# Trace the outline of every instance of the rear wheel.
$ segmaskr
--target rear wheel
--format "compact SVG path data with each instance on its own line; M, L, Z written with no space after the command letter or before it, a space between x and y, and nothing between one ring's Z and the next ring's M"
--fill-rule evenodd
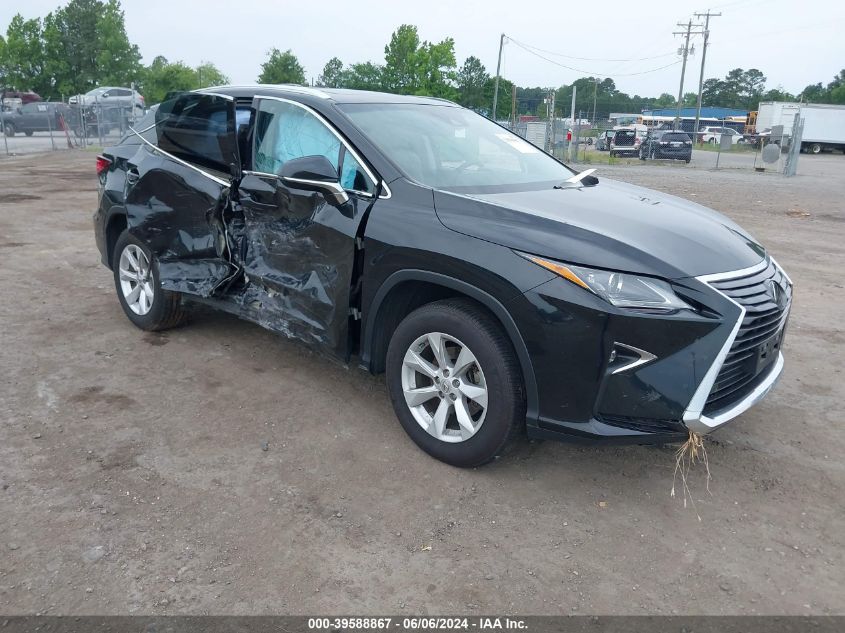
M129 320L140 329L151 331L165 330L177 326L184 321L186 314L181 302L181 294L161 289L157 262L145 244L131 235L127 230L122 233L116 242L112 265L116 290L121 306Z
M821 153L822 149L822 146L818 143L814 143L809 146L809 152L813 154L817 154Z
M32 136L34 132L31 130L27 130L24 132L27 137L31 137Z
M501 454L509 438L524 429L525 403L521 372L511 343L496 320L478 305L468 300L440 300L419 308L402 321L391 338L386 359L387 385L392 404L402 426L414 442L433 457L452 465L462 467L480 466Z
M6 122L8 123L4 123L4 129L5 135L9 137L13 137L15 135L16 131L16 130L15 126L11 123Z

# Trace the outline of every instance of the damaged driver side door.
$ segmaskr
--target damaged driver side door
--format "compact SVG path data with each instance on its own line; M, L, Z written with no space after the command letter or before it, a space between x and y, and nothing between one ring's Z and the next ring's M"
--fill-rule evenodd
M255 122L252 137L252 171L245 172L238 188L248 244L242 266L249 282L247 302L253 318L266 327L329 350L341 358L348 358L349 322L356 317L350 306L356 267L356 240L360 235L367 214L376 200L376 179L372 171L327 120L309 107L294 101L277 97L256 97L253 103Z
M207 297L236 272L228 254L224 214L230 202L232 183L240 175L236 131L235 101L230 97L212 94L188 93L162 103L155 114L155 144L146 139L127 166L125 202L129 231L147 244L157 258L161 285L164 289Z

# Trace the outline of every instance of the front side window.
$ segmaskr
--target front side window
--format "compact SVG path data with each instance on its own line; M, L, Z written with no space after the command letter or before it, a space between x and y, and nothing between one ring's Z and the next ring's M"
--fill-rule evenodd
M361 165L335 134L321 120L308 110L291 103L270 99L262 99L257 108L253 154L254 169L262 173L278 174L285 163L293 159L309 156L324 156L338 172L341 186L349 190L372 194L374 188L372 181L365 173Z
M574 174L561 163L525 140L472 111L450 105L354 103L338 106L371 142L410 179L429 187L464 192L481 192L512 188L543 188L570 178Z

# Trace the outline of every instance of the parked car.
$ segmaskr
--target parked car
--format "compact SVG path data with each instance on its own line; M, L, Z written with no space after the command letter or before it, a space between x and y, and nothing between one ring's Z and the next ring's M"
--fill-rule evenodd
M15 103L15 108L30 103L42 101L42 97L38 94L32 91L22 91L4 90L2 93L2 100L7 103Z
M27 136L31 136L34 132L55 131L62 131L62 121L69 121L70 110L67 105L61 102L32 102L22 106L13 112L4 112L1 116L4 133L8 136L13 136L17 133L23 133Z
M639 131L633 128L622 128L624 129L615 130L610 142L610 157L623 156L635 156L639 154L639 150L642 140L642 136Z
M639 156L641 160L652 159L670 159L683 160L688 164L692 159L692 142L690 138L685 132L669 130L654 130L648 134L645 141L641 144Z
M68 100L70 104L88 106L98 105L107 109L122 109L132 111L136 115L143 114L146 107L144 97L134 90L129 88L113 87L98 87L81 96L73 95Z
M611 140L614 134L614 130L606 130L599 133L596 142L596 150L603 151L609 151L610 147Z
M698 135L699 143L703 143L716 144L721 143L721 139L722 135L726 135L730 136L732 144L744 143L744 138L743 134L732 128L728 127L700 127Z
M598 439L638 443L678 441L717 429L761 399L781 375L783 339L793 293L789 277L757 241L727 217L680 198L576 171L482 116L444 100L358 91L258 85L249 87L219 87L181 95L138 122L137 132L97 157L100 202L94 217L96 241L104 264L112 269L118 301L129 320L142 330L161 330L182 324L192 302L217 307L377 374L385 371L388 394L401 426L425 452L455 466L478 466L500 455L509 438L525 429L531 437Z

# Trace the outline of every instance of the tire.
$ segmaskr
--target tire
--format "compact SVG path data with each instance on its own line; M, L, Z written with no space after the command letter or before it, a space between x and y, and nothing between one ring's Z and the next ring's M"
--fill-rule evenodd
M447 299L424 305L407 316L395 330L388 347L386 363L388 393L396 414L405 431L420 448L436 459L457 467L478 467L494 459L502 453L509 439L523 431L525 422L525 392L520 368L510 340L494 317L473 301L462 299ZM425 395L413 409L406 399L406 387L425 390ZM445 351L447 373L433 352L432 339ZM463 350L470 352L466 357L472 359L463 371L455 370L455 362L462 357ZM439 437L436 420L442 406L446 412ZM420 358L427 362L424 373L417 368L423 366L412 360L414 366L405 360ZM470 416L462 416L466 424L459 424L459 410ZM484 392L480 397L467 395ZM448 370L459 371L451 375Z
M157 262L146 245L125 230L119 237L115 245L112 266L117 296L126 316L138 328L148 331L158 331L173 328L183 323L186 317L186 312L182 304L181 294L161 289ZM129 302L121 278L121 268L129 272L138 272L138 267L133 268L130 258L124 259L124 251L132 252L136 258L139 250L146 258L147 265L142 267L146 273L146 281L141 291L137 293L138 300L147 302L146 312L143 305ZM141 284L132 285L132 278L127 281L131 289ZM151 293L152 299L148 298Z
M716 145L716 141L715 137L713 138L711 138L708 142L713 145Z
M818 143L814 143L810 145L808 149L810 153L815 154L820 154L822 150L822 146Z
M27 137L31 137L32 136L34 132L32 130L28 130L24 132Z
M16 130L15 126L11 123L5 123L4 126L4 131L6 136L8 137L12 137L16 134Z
M685 163L688 164L691 162L691 159L687 158L689 159L685 159Z
M610 151L609 155L611 158L615 158L616 157L616 153L614 151Z

